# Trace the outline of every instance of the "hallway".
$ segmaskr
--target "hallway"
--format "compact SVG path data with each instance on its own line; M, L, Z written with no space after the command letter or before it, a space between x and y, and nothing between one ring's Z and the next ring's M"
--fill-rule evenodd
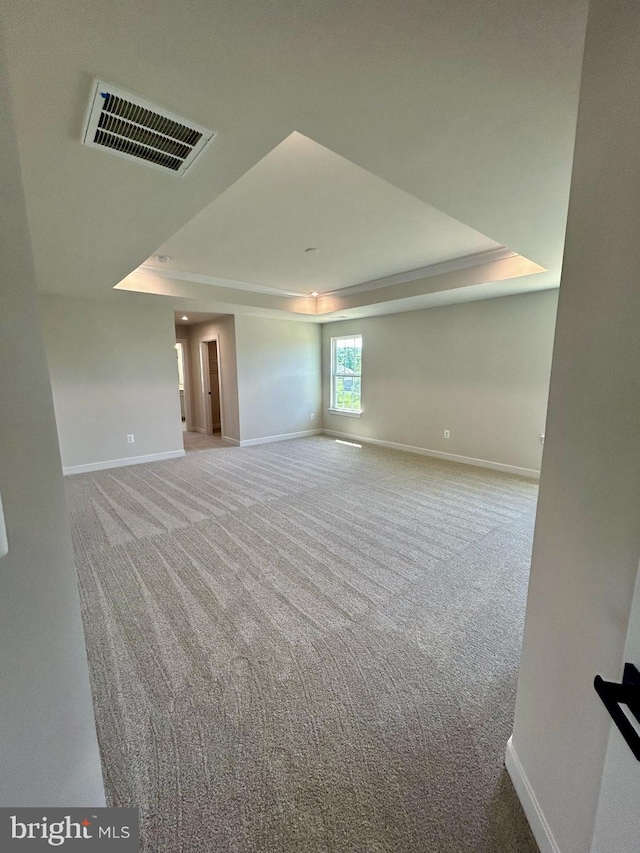
M184 448L186 452L205 450L209 450L228 446L223 443L222 437L219 432L213 435L208 435L197 432L183 430Z

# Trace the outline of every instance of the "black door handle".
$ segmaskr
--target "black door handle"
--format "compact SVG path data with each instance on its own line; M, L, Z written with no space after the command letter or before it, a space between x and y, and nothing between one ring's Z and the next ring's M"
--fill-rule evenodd
M624 669L623 679L621 684L604 681L599 675L594 678L594 686L604 705L626 741L636 758L640 761L640 737L620 705L626 705L633 716L640 722L640 673L634 665L626 663Z

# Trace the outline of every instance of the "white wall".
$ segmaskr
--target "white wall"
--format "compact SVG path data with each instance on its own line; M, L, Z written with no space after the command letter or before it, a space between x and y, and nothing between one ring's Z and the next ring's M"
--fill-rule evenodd
M205 430L205 417L203 405L202 380L200 357L200 342L217 338L220 382L221 405L224 437L236 441L240 440L236 351L235 317L231 315L224 315L213 320L189 326L176 327L182 336L186 335L188 340L191 392L191 422L193 430Z
M418 311L329 324L323 326L323 423L325 428L359 437L386 441L538 471L542 453L540 437L544 430L557 297L557 290L534 294L513 296ZM363 333L362 381L363 413L360 419L330 414L330 337L350 333ZM443 439L444 429L451 430L451 439Z
M321 342L319 325L285 320L265 319L238 315L235 322L236 334L241 441L245 442L273 436L287 435L321 428L321 369L320 358Z
M638 850L640 835L640 768L637 760L615 726L611 726L605 760L591 853L634 853ZM634 663L640 670L640 572L638 572L623 660Z
M584 853L591 850L598 802L602 804L594 850L633 853L638 849L638 763L630 760L614 731L611 744L625 759L603 776L615 753L607 753L612 722L593 688L594 675L619 682L626 653L640 649L627 647L632 600L640 555L640 293L638 282L640 263L640 162L637 155L640 136L640 8L629 0L592 0L587 36L567 234L550 390L549 409L512 746L561 853ZM617 814L621 823L613 837L609 785L637 793L632 809Z
M175 345L174 319L172 309L154 297L137 297L116 291L103 300L47 295L40 298L62 460L65 470L74 467L157 454L183 451ZM128 444L126 436L133 433L136 443Z
M100 806L105 804L69 528L51 396L37 302L35 276L17 152L7 89L4 49L0 43L0 254L2 258L2 285L0 289L0 479L10 550L0 563L0 806Z

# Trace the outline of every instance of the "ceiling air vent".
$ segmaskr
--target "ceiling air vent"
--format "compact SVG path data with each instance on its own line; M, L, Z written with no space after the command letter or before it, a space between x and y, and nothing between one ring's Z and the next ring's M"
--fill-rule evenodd
M117 88L95 80L84 129L83 142L87 146L105 149L119 156L138 161L153 168L179 175L183 175L217 133L193 123Z

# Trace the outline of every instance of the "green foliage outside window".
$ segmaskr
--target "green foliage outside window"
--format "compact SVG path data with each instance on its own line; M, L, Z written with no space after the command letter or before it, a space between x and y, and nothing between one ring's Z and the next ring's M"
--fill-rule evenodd
M333 392L332 407L349 411L361 411L361 375L362 353L362 336L353 336L333 339L333 361L332 368Z

